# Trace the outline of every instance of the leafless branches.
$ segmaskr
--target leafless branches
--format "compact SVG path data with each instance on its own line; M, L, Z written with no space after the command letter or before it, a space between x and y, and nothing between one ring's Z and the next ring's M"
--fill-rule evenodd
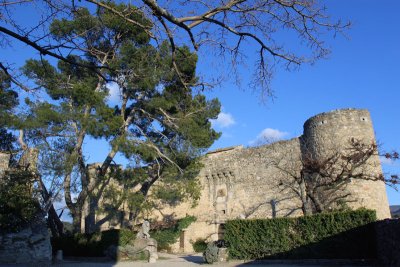
M204 1L200 0L164 1L146 0L126 1L127 7L133 7L122 11L115 8L113 2L90 0L80 2L63 0L48 0L39 5L42 12L46 11L51 17L43 15L39 22L28 29L24 29L12 13L0 17L1 21L6 23L0 27L3 38L7 37L26 44L42 55L56 58L71 64L78 64L69 60L67 55L80 47L64 47L62 42L55 41L45 30L46 26L51 18L67 16L77 11L81 7L95 6L105 9L128 22L142 29L159 44L166 40L170 43L173 67L185 86L185 81L175 60L176 47L183 44L190 45L194 50L205 49L209 55L211 50L218 49L221 56L232 58L227 63L230 67L235 68L235 64L239 64L239 55L249 56L254 52L257 56L257 65L254 69L254 80L251 84L255 87L259 87L265 95L271 95L270 81L276 66L281 65L288 69L323 58L328 54L329 50L324 42L324 34L331 31L335 34L340 33L347 29L350 24L332 20L327 16L325 7L321 6L318 1L308 0L252 0ZM152 21L152 25L148 25L134 19L130 16L132 12L142 12ZM18 6L32 4L31 1L2 1L1 6ZM102 66L85 66L97 72ZM215 58L208 58L209 61L215 61ZM37 30L40 24L41 31Z
M322 212L326 210L338 208L342 205L356 200L348 189L348 185L354 181L358 180L371 181L382 181L388 183L392 183L382 173L377 166L378 148L375 143L366 143L353 138L348 143L347 147L337 148L333 147L323 156L315 157L311 152L307 151L307 145L304 146L302 155L293 155L290 159L284 158L280 158L271 160L271 165L278 169L281 173L285 174L285 178L280 181L280 187L293 191L299 197L302 202L302 209L304 214L309 214L315 212Z
M255 70L255 84L260 85L266 94L272 94L269 84L275 63L282 63L288 68L306 63L312 63L316 60L325 57L329 52L321 37L321 33L332 30L335 34L349 27L349 23L331 22L325 12L325 8L320 6L316 1L303 0L299 1L286 1L282 0L264 1L235 0L225 1L183 1L179 3L184 6L180 11L175 11L173 5L167 6L153 0L142 0L143 4L150 9L150 13L161 21L171 43L178 39L178 29L182 30L195 50L199 49L200 45L217 44L221 50L228 51L233 58L233 62L237 62L235 57L245 49L247 53L253 49L258 51L258 65ZM295 48L278 44L280 42L276 36L282 29L297 35ZM312 55L302 55L296 51L301 42L310 48ZM243 46L245 40L250 41L250 45L256 45L251 50ZM176 33L172 37L171 33Z

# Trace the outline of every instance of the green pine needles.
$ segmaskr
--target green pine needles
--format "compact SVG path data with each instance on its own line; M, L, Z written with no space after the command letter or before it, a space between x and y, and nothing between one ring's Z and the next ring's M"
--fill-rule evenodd
M26 141L40 151L39 168L48 179L56 179L63 188L66 204L73 218L74 230L78 232L84 203L90 195L94 205L99 205L98 188L112 178L118 179L124 190L138 189L134 192L120 192L109 190L106 197L112 199L115 207L109 207L114 211L118 210L126 200L135 218L145 209L151 209L151 202L148 197L151 188L161 180L163 187L154 188L152 197L174 205L182 200L191 199L195 202L199 197L199 188L196 177L201 167L197 159L221 134L212 129L210 120L217 118L221 106L217 99L208 99L198 90L199 80L196 74L197 55L184 46L171 47L168 41L156 44L150 38L151 23L142 12L133 6L108 2L115 9L138 23L134 24L99 6L95 12L82 7L62 19L54 19L50 28L52 38L62 43L65 49L72 49L67 61L55 63L44 60L29 59L23 68L24 75L35 83L37 92L46 97L40 99L26 98L24 111L16 114L16 120L8 127L25 130ZM87 158L83 146L88 139L106 141L110 149L98 170L89 175ZM113 176L110 167L117 153L124 156L137 171L126 175L121 172ZM110 90L118 96L109 103ZM77 195L76 202L73 195Z

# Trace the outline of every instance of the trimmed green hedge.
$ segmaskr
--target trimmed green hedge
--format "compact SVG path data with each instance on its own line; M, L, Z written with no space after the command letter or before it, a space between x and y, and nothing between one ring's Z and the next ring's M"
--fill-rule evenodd
M323 258L327 259L336 258L348 259L355 258L376 258L374 227L372 223L377 220L375 211L362 209L354 211L336 212L320 214L295 218L260 219L250 220L232 220L227 222L225 226L225 240L229 245L229 253L231 258L240 259L290 258L289 259Z

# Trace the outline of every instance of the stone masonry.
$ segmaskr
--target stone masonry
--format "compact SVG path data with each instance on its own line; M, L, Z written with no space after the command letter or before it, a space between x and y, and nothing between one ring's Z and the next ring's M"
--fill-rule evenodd
M342 109L316 115L305 122L303 136L262 146L246 148L239 146L221 149L208 153L203 160L204 166L198 176L202 186L201 197L197 206L192 208L190 203L185 203L172 207L164 206L162 210L153 212L152 219L161 221L167 217L181 218L187 215L194 215L198 220L181 233L180 240L172 247L173 251L189 252L193 251L192 244L198 239L216 240L222 237L224 232L224 222L229 219L244 218L266 218L296 216L303 215L301 208L301 200L296 191L285 185L291 179L290 174L298 175L302 167L301 158L306 151L316 158L328 156L332 149L341 150L345 148L352 137L366 144L370 144L375 141L374 132L369 112L363 109ZM390 218L389 207L384 183L380 181L360 180L352 179L346 189L351 195L351 201L347 205L352 208L358 208L363 207L376 210L378 219ZM363 169L372 174L381 174L382 171L378 155L369 159L368 165ZM111 226L106 223L100 228L104 230ZM101 220L101 215L96 213L96 221ZM114 224L113 228L119 227Z
M36 265L46 266L50 265L52 257L52 248L50 242L50 235L45 221L39 221L16 233L0 234L0 263L38 264Z

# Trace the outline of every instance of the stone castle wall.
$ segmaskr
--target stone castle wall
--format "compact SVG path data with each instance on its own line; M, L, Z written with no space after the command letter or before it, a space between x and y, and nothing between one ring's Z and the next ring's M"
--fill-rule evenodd
M290 175L298 176L301 169L301 157L306 153L312 153L316 159L328 156L334 149L339 151L348 146L350 138L354 138L368 144L376 141L370 116L368 110L345 109L316 115L305 122L304 127L304 134L298 138L253 148L238 147L223 149L207 154L204 160L204 166L199 175L203 187L202 195L199 205L192 210L186 203L170 209L166 208L159 213L155 212L155 218L162 219L161 214L172 214L179 219L187 214L195 216L199 219L186 230L179 243L179 250L191 251L191 244L200 238L219 239L223 233L223 224L227 219L246 218L265 218L295 216L302 216L300 197L296 194L299 188L291 188L283 182L291 180ZM350 192L352 201L346 204L353 208L364 207L377 210L377 218L382 219L390 217L388 202L384 183L380 181L354 180L345 188ZM367 171L375 174L382 173L378 156L373 156L368 163Z
M296 216L301 216L301 203L298 197L291 190L280 185L280 181L288 178L286 173L278 172L275 166L275 162L271 162L270 158L263 155L269 155L282 160L299 159L293 155L300 155L300 140L296 138L291 140L279 142L268 146L250 148L236 147L208 154L203 161L204 166L199 175L202 186L201 198L197 206L192 209L189 203L183 203L176 207L166 207L160 211L155 211L152 217L156 220L161 220L165 217L181 218L187 215L194 215L198 220L191 224L181 236L180 240L172 249L176 251L192 252L192 243L199 239L216 240L222 238L224 231L223 226L227 219L248 218L266 218Z
M374 130L369 112L365 109L344 109L331 112L319 114L307 120L304 125L304 133L302 137L305 141L307 152L311 153L314 158L326 157L335 150L340 152L348 147L351 138L358 140L365 144L370 144L375 142L375 137ZM380 181L358 180L352 179L350 183L346 188L353 199L346 204L352 208L356 208L365 207L376 210L378 219L390 218L389 206L384 183ZM370 158L361 171L369 175L377 177L382 171L378 154Z
M153 219L160 221L166 218L181 218L187 215L196 216L197 221L193 223L182 233L179 241L173 246L173 250L191 252L193 248L191 244L198 239L215 240L222 237L224 231L223 227L225 220L240 218L265 218L298 216L302 215L299 185L290 182L294 176L299 176L302 168L302 159L305 153L310 153L316 158L327 156L334 149L339 151L345 148L351 137L369 144L375 141L374 132L368 110L346 109L319 114L306 121L304 125L304 134L297 138L258 147L245 148L241 146L222 149L208 153L203 159L204 166L198 175L202 188L200 201L196 207L191 207L191 203L185 203L172 207L165 206L160 210L154 211L152 215ZM352 201L347 204L353 208L363 207L375 209L379 219L389 218L390 214L384 182L379 181L353 180L346 188L351 194ZM366 171L376 175L382 173L378 155L369 160Z

